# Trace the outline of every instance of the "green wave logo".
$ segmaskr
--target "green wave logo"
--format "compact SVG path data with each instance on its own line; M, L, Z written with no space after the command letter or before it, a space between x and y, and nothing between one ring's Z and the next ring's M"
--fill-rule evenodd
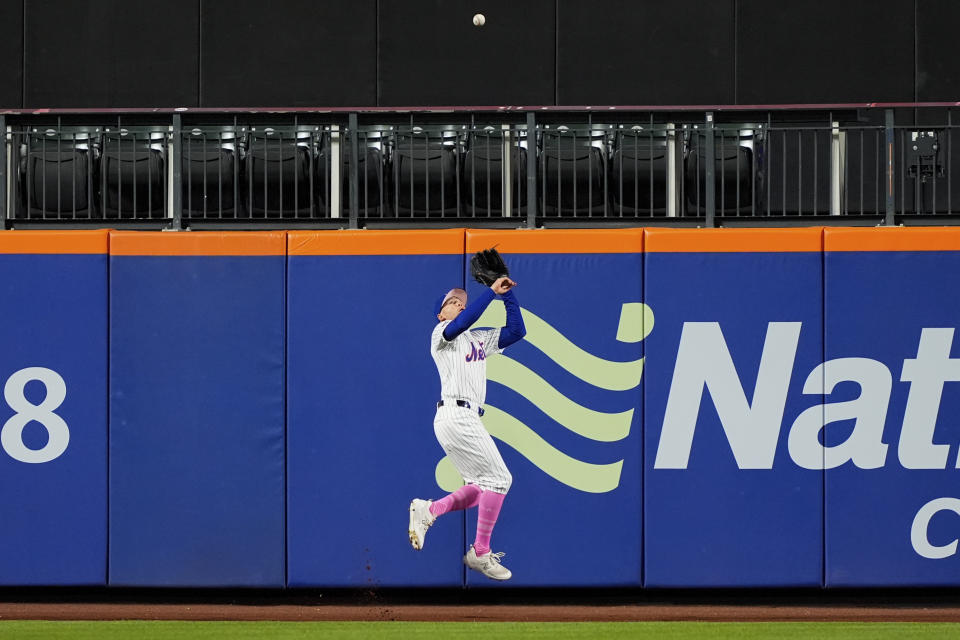
M487 379L506 386L525 398L553 420L578 435L598 442L615 442L628 437L634 409L618 413L605 413L581 405L567 397L531 369L504 354L487 359ZM497 407L487 404L482 421L490 434L517 451L552 478L577 490L592 493L606 493L619 486L623 460L608 464L591 464L576 459L560 451L545 440L528 425ZM547 322L527 309L521 309L527 331L526 340L571 374L591 385L608 391L626 391L634 389L641 383L644 358L624 362L607 360L594 355L579 347ZM654 318L652 310L644 303L624 303L621 308L616 340L627 343L639 343L653 330ZM464 483L450 460L445 456L437 465L435 475L438 486L445 491L454 491ZM505 310L501 301L494 301L473 326L502 326L505 322Z

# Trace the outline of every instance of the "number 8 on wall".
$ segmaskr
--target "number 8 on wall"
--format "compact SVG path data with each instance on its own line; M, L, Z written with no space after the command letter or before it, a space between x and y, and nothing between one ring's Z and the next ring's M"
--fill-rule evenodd
M4 423L0 435L0 445L13 459L26 463L42 463L51 461L63 454L69 444L69 432L66 422L53 412L63 403L66 395L66 386L62 377L53 370L41 367L30 367L19 370L10 376L4 388L4 397L7 403L16 413ZM44 447L34 450L24 445L22 437L24 428L32 420L44 426L48 434L48 441ZM27 383L34 380L42 382L46 390L45 399L38 405L34 405L25 398L24 391Z

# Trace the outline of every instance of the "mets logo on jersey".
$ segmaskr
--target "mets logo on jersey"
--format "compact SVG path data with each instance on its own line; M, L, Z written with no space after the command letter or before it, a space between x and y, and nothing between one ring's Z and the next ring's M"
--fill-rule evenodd
M471 353L465 356L465 362L472 362L485 360L486 355L483 348L483 341L479 341L475 345L471 340Z
M501 355L486 362L488 380L503 385L524 398L562 427L581 437L600 442L618 442L628 437L635 410L610 413L583 406L568 397L531 368L507 355ZM571 457L549 443L528 424L488 401L482 421L491 435L518 452L546 474L571 488L590 493L606 493L619 487L623 460L607 464L593 464ZM641 381L644 361L642 357L627 361L606 360L580 347L546 321L523 307L521 311L527 331L525 340L573 376L595 388L622 393L636 390ZM615 340L625 343L640 343L651 332L654 322L653 311L642 302L622 303ZM464 483L450 460L444 456L437 465L435 475L438 486L445 491L453 491ZM475 327L495 327L505 325L505 310L501 301L493 301L476 323ZM482 344L472 344L471 353L466 356L466 362L486 359Z

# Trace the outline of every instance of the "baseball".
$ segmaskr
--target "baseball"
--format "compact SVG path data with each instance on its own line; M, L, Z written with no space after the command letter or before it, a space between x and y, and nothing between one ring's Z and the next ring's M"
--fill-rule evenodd
M472 21L475 26L483 26L485 23L485 16L479 13L474 15Z

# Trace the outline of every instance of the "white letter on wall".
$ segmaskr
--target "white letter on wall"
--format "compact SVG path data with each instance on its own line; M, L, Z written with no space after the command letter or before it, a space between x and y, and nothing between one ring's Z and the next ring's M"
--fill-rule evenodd
M950 510L960 515L960 499L944 497L935 499L927 503L917 512L911 527L911 543L916 553L925 558L932 559L942 559L955 554L958 544L957 538L947 545L937 546L930 544L927 534L930 519L935 513L945 510Z
M752 400L749 404L719 325L715 322L686 322L683 327L654 468L687 468L704 387L709 391L737 464L742 469L768 469L772 468L801 327L801 322L770 322L768 326Z
M911 382L899 441L898 454L901 464L908 469L945 469L949 450L949 444L933 444L934 433L939 410L944 383L948 381L960 381L960 359L949 358L954 332L954 328L923 328L915 359L905 359L900 380Z
M828 361L816 367L806 379L803 394L830 394L840 381L853 381L859 384L862 393L854 400L813 406L803 411L794 422L788 437L788 450L795 463L807 469L836 468L851 459L858 468L869 469L882 467L886 461L887 445L882 442L882 438L892 385L891 373L886 366L875 360L864 358L843 358ZM820 441L820 431L827 423L856 419L852 433L843 443L825 448Z

